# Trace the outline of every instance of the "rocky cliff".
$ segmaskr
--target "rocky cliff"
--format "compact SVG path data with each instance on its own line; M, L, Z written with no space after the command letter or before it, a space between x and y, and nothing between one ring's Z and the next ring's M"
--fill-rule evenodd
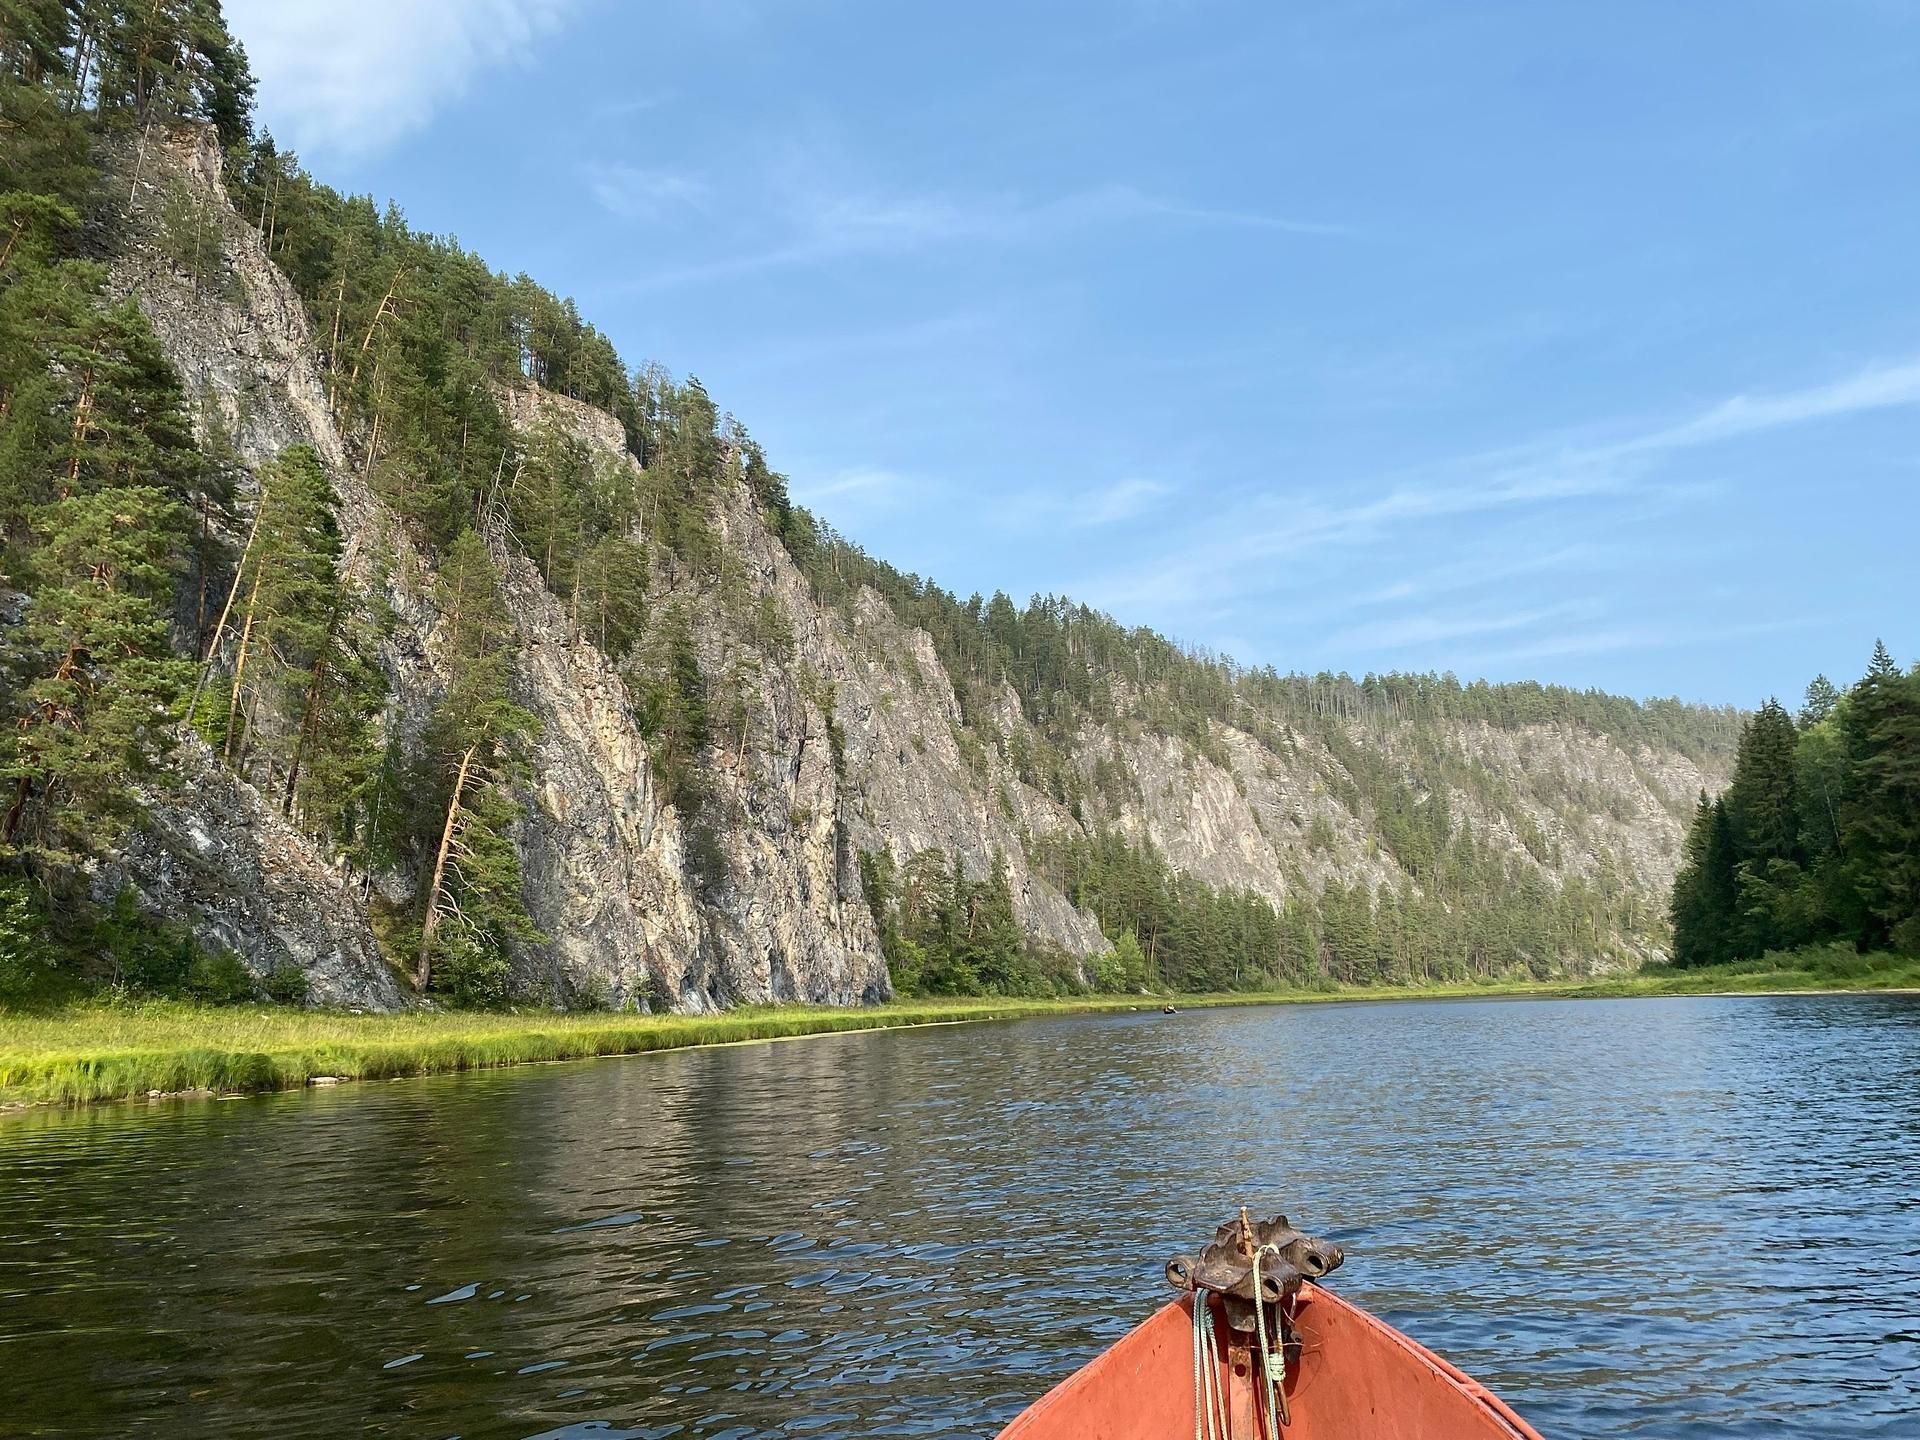
M530 915L546 939L521 946L516 962L525 988L560 1001L667 1003L691 1010L768 999L850 1003L886 997L889 978L861 878L860 853L942 851L974 878L1004 866L1019 923L1034 940L1082 957L1107 948L1099 924L1046 877L1049 840L1113 830L1150 844L1179 872L1280 903L1333 886L1400 889L1422 883L1387 842L1370 801L1382 772L1445 788L1450 817L1555 888L1576 877L1626 886L1656 907L1668 888L1693 794L1722 783L1718 762L1565 721L1400 723L1373 713L1302 728L1270 714L1180 737L1154 725L1151 708L1116 680L1112 715L1041 737L1010 690L969 719L934 642L870 587L826 605L741 484L721 494L707 520L720 543L722 583L695 586L668 558L652 568L650 603L688 614L702 672L727 695L726 719L696 762L706 803L696 824L678 811L660 782L627 675L584 634L506 534L491 535L515 636L514 696L540 720L516 836ZM114 287L139 299L209 430L222 430L249 471L295 443L311 444L326 463L338 502L347 569L382 612L387 731L404 745L447 685L430 557L366 484L361 438L338 430L302 303L222 190L219 153L196 131L148 147L114 270ZM150 830L100 876L103 890L129 880L146 900L265 971L290 962L309 970L317 999L384 1007L406 1002L376 943L373 909L405 899L411 876L351 874L278 818L275 807L189 742L180 763L185 784L163 799ZM502 408L519 429L561 428L609 465L638 466L618 420L529 384L502 393ZM183 188L217 232L218 263L189 279L156 241L159 205ZM1084 782L1070 802L1023 779L1017 756L1046 739Z

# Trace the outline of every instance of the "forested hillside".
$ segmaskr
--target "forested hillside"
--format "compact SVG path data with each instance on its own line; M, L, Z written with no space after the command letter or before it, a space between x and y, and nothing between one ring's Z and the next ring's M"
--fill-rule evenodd
M1845 693L1821 675L1810 684L1797 718L1771 698L1745 724L1730 785L1719 797L1701 793L1672 899L1675 962L1685 967L1758 957L1826 941L1920 956L1920 665L1904 673L1877 643L1867 673Z
M0 499L0 702L6 709L0 929L13 938L1 986L23 995L71 985L396 1005L411 998L711 1007L739 1000L1296 982L1457 977L1629 965L1667 949L1665 900L1694 795L1722 784L1741 722L1733 710L1430 675L1289 675L1194 652L1057 596L962 598L867 555L797 505L761 447L695 380L628 364L566 299L408 224L399 208L333 192L250 123L251 78L213 0L0 0Z

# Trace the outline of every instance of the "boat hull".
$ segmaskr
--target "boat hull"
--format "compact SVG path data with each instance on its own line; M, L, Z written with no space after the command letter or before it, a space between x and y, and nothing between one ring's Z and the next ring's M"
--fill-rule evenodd
M1478 1382L1388 1325L1327 1291L1307 1283L1295 1301L1294 1324L1302 1345L1285 1383L1289 1420L1282 1432L1288 1440L1538 1440L1537 1433ZM1191 1297L1170 1304L1035 1403L1001 1433L1001 1440L1168 1440L1195 1434ZM1219 1327L1212 1353L1227 1401L1231 1440L1250 1440L1265 1433L1253 1377L1236 1371Z

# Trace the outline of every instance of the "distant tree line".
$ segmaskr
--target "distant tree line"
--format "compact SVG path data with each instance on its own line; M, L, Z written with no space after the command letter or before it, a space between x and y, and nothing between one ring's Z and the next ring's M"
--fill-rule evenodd
M1920 667L1903 672L1878 643L1865 676L1844 693L1822 675L1811 683L1797 717L1771 698L1748 720L1742 731L1731 784L1717 797L1700 796L1670 903L1676 964L1694 966L1749 958L1821 942L1848 942L1862 951L1888 949L1920 956Z
M995 857L982 876L971 879L960 856L924 849L899 867L885 851L862 855L862 876L895 987L902 994L1062 994L1088 986L1109 991L1228 991L1296 987L1454 982L1492 975L1547 977L1617 951L1609 882L1576 877L1558 886L1475 838L1466 826L1419 890L1409 881L1377 891L1363 881L1316 891L1302 877L1289 876L1283 903L1249 890L1216 887L1173 868L1152 844L1109 830L1054 838L1034 848L1034 868L1100 925L1109 947L1082 963L1020 928L1003 857ZM1649 948L1659 941L1657 909L1642 903L1633 940Z

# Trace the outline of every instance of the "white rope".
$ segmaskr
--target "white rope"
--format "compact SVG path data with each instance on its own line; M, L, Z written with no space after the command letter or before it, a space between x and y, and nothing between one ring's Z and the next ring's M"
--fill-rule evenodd
M1193 1292L1193 1348L1195 1391L1195 1440L1225 1440L1226 1426L1222 1417L1223 1406L1218 1369L1214 1361L1211 1313L1207 1293L1196 1286Z

